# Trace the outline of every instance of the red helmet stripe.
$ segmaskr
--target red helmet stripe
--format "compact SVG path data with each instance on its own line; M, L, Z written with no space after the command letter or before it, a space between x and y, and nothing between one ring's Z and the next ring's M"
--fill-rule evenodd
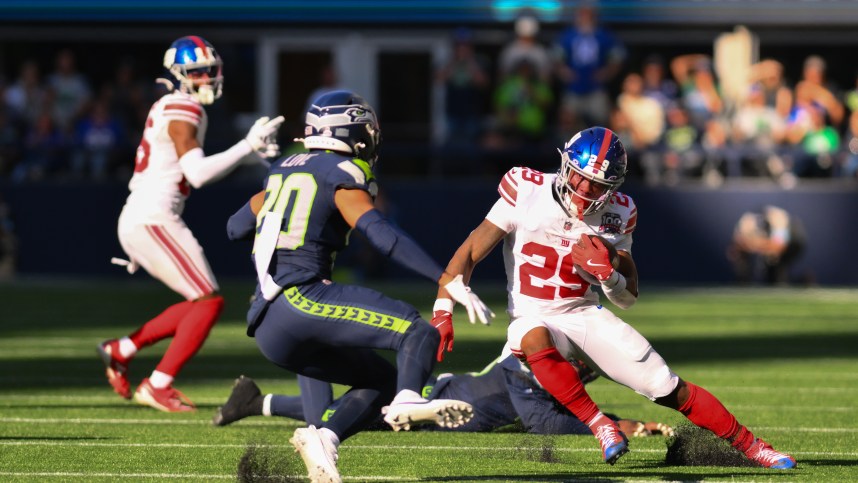
M598 153L596 162L594 166L594 172L600 172L604 160L608 150L610 146L613 135L612 131L608 129L605 129L605 134L600 148Z
M188 38L193 41L203 54L204 58L209 58L207 46L204 41L200 37L196 36L189 36Z

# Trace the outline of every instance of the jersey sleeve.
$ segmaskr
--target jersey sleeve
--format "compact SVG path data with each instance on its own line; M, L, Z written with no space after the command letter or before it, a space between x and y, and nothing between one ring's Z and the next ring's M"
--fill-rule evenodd
M328 175L329 181L334 189L334 191L339 188L350 189L359 189L370 193L374 197L377 191L375 178L368 164L358 159L349 160L345 158L334 167Z
M163 115L166 120L171 121L176 120L190 123L197 127L201 123L203 112L201 104L189 97L170 96L164 100Z
M517 224L517 205L519 197L519 188L521 185L521 174L522 168L514 168L505 173L497 188L500 198L494 205L486 217L486 219L503 230L508 233L513 232Z

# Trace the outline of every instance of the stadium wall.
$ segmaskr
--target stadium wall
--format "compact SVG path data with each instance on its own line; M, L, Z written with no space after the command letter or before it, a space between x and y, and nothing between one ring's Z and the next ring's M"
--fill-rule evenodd
M729 284L734 276L725 255L735 221L742 213L771 203L783 207L803 220L808 232L808 249L793 270L793 276L825 285L858 285L858 273L849 262L851 240L858 239L858 224L850 222L858 211L858 198L854 187L829 185L803 185L791 191L758 185L725 187L715 190L693 187L669 189L626 184L623 191L633 196L638 206L639 218L633 250L644 283L679 284ZM122 185L63 182L20 185L0 185L0 191L11 207L19 244L19 275L127 276L121 268L109 264L110 257L123 255L116 236L116 221L128 190ZM414 180L384 183L383 194L390 217L418 240L439 261L445 262L497 199L494 180ZM225 233L226 219L258 189L256 184L223 183L192 193L184 218L203 246L218 277L252 277L248 244L228 242ZM366 270L381 262L384 276L395 278L412 276L391 263L368 258L359 236L353 236L353 245L338 260L338 265ZM475 279L502 279L504 275L499 248L478 268Z

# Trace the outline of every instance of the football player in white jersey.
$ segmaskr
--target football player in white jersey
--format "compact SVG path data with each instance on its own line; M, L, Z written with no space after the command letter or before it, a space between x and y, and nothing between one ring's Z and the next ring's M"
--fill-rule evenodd
M129 260L114 259L115 263L125 264L131 274L140 267L184 297L184 301L171 306L128 336L103 342L97 349L105 364L107 378L116 393L128 400L132 397L127 367L138 350L171 336L173 341L150 377L143 379L133 395L135 402L168 412L192 411L194 404L171 384L184 365L201 347L223 308L223 299L218 293L218 285L201 246L181 218L185 202L192 188L199 188L226 175L242 162L259 162L261 158L277 156L276 133L284 118L260 118L251 128L246 137L224 152L206 156L202 148L207 126L207 115L203 106L213 103L222 93L222 61L211 44L198 36L187 36L174 41L163 58L169 79L158 79L172 89L151 107L136 156L134 173L129 183L130 192L118 222L118 238Z
M616 305L625 310L634 304L638 295L637 271L631 254L632 236L637 220L637 209L631 197L617 191L627 172L626 153L618 137L608 129L597 127L581 130L562 149L559 173L546 174L522 166L506 172L498 188L500 197L483 222L473 231L451 259L446 271L465 274L467 281L476 265L502 240L507 279L510 322L507 342L512 352L527 363L542 386L590 428L600 442L604 460L611 465L628 450L627 441L614 422L604 416L586 392L569 360L580 359L598 372L661 405L678 410L695 424L711 431L762 466L781 469L795 468L793 457L777 451L746 429L710 392L678 377L642 335L600 304L596 286ZM434 310L433 325L452 326L452 301L441 288Z

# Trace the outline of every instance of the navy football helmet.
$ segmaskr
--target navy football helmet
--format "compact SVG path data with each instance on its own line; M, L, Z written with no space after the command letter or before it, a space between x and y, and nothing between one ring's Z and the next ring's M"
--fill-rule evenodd
M376 163L381 137L379 125L374 109L359 95L347 90L336 90L321 95L313 101L306 115L304 144L305 148L329 150L350 154L369 163L371 167Z
M581 131L573 136L565 145L561 152L561 164L554 186L556 196L565 212L571 217L575 215L582 217L598 211L608 202L613 194L623 182L627 171L627 157L625 149L618 137L611 130L601 127L593 127ZM592 197L577 192L578 185L583 178L605 189L598 191L598 195ZM574 173L581 176L573 177Z
M174 41L165 54L163 64L173 79L167 79L174 89L187 93L196 99L202 104L207 105L212 103L221 96L223 83L222 66L222 60L210 43L201 37L195 36L187 36Z

